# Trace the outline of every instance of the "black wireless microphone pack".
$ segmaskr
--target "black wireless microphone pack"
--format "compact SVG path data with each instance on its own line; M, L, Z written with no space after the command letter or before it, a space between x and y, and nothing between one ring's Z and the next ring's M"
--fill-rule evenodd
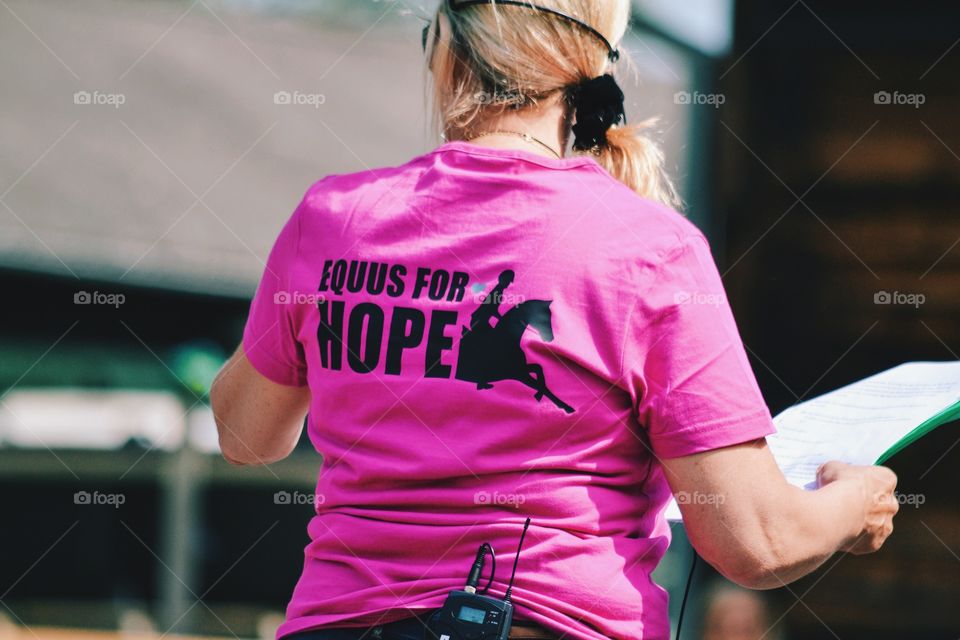
M425 634L426 640L507 640L511 629L514 610L511 595L520 553L526 533L531 521L528 516L524 525L517 551L510 580L503 599L498 599L484 594L488 591L496 570L496 561L493 549L488 542L483 543L479 548L464 589L451 591L442 608L429 618ZM477 585L484 566L487 549L491 552L492 566L489 582L482 592L477 593Z

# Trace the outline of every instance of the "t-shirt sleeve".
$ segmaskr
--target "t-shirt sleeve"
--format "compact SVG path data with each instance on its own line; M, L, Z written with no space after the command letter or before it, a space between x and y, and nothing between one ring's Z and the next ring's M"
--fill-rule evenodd
M288 386L305 386L307 382L307 370L303 346L299 341L294 313L296 292L290 289L291 276L298 257L300 215L304 204L302 202L281 230L271 250L257 290L252 301L242 340L242 347L246 356L256 370L271 381Z
M660 458L679 457L757 439L775 432L775 427L749 362L707 240L700 234L686 237L652 268L650 284L638 293L628 317L624 348L624 375L640 425L646 429L653 452Z

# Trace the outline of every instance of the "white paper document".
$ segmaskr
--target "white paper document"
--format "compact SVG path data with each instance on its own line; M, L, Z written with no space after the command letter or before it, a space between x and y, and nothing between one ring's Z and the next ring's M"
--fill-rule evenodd
M863 465L881 463L937 426L960 418L960 361L906 363L789 408L773 418L778 432L766 439L779 466L791 484L809 489L816 488L816 471L823 462L834 460ZM681 520L678 505L673 500L667 510L667 520Z

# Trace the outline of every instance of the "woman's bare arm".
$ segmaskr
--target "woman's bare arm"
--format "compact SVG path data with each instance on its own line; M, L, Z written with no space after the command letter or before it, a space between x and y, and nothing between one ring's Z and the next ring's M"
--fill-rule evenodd
M662 461L670 486L677 497L691 543L700 555L729 579L745 587L760 589L781 587L815 570L835 552L867 553L878 550L892 531L892 520L899 506L894 494L896 476L886 467L848 465L838 462L827 463L819 470L820 488L815 491L806 491L789 484L778 467L765 440L757 441Z
M210 396L223 456L232 464L266 464L285 458L294 448L300 436L310 399L308 387L295 387L278 384L261 375L247 359L241 347L237 349L218 374L211 388Z

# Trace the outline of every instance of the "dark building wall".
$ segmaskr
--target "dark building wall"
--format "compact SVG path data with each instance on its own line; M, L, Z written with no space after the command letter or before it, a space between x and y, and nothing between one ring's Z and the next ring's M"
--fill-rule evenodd
M720 89L726 94L715 159L722 209L728 222L722 273L756 373L773 412L795 403L908 360L958 360L960 349L960 124L955 115L960 99L960 23L950 2L762 2L750 0L738 3L736 52L721 69ZM960 455L958 424L954 423L890 461L900 477L900 493L923 493L926 502L918 508L903 506L895 532L884 551L866 558L839 556L811 577L780 592L792 638L926 638L953 637L960 624L955 602L960 590L960 514L955 493ZM875 297L883 292L925 296L923 304L877 304ZM896 93L924 104L884 104L877 92Z

